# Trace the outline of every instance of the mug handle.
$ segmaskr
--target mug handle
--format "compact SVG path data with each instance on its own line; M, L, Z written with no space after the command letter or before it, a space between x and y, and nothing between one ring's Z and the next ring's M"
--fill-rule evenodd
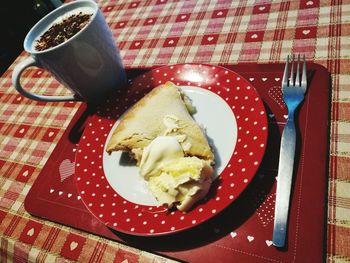
M69 96L48 96L35 94L28 91L23 88L20 82L21 75L24 70L29 67L34 66L41 68L40 63L36 61L33 57L30 56L23 61L16 65L12 74L12 82L18 92L24 96L34 100L41 101L48 101L52 102L63 101L82 101L79 98L74 96L75 95Z

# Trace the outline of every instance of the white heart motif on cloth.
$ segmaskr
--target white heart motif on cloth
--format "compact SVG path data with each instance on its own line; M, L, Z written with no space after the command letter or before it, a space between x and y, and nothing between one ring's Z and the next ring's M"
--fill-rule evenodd
M69 177L74 174L75 170L75 163L68 159L66 159L62 161L59 167L60 181L62 182Z
M261 11L265 10L266 6L260 6L259 9Z
M272 241L271 240L267 240L265 241L268 247L270 247L272 245Z
M70 250L72 251L77 248L78 244L77 242L73 241L70 243Z
M234 238L237 236L237 233L235 232L231 232L230 235L233 239Z
M256 34L254 34L250 36L252 37L250 38L254 39L258 38L258 35Z
M33 236L35 231L34 232L34 228L31 228L31 229L27 231L27 235L29 236Z
M310 32L310 30L304 30L301 32L305 35L308 35Z
M313 5L315 3L313 1L309 1L305 4L308 6Z
M209 42L213 40L215 38L213 37L208 37L207 39Z
M249 242L252 242L254 240L254 236L249 236L248 234L247 238Z
M170 44L174 44L174 40L171 40L167 43Z
M23 172L22 175L22 176L27 177L29 175L29 171L27 170Z

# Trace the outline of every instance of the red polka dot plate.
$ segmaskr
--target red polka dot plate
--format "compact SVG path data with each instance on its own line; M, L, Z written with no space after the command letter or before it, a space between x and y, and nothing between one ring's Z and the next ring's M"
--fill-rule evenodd
M157 68L137 77L130 82L130 86L126 92L108 100L89 120L81 138L76 156L75 169L75 179L78 191L82 200L91 213L99 220L112 229L129 234L145 236L151 236L171 234L191 228L213 217L233 202L243 191L253 178L263 157L268 131L266 114L263 103L254 87L240 75L223 67L200 64L180 64ZM162 206L158 206L154 197L148 192L146 183L139 174L136 166L127 161L123 153L117 151L108 156L105 150L106 143L109 139L112 132L119 123L118 118L133 104L137 101L152 88L167 81L171 81L181 87L182 91L190 98L196 109L194 119L205 128L209 141L213 146L216 161L214 174L215 180L207 197L186 213L175 210L169 210Z

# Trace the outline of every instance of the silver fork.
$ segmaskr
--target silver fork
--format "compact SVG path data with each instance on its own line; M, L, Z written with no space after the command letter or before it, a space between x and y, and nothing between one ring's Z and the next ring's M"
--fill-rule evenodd
M294 119L295 111L301 103L302 103L307 86L306 66L305 55L303 58L302 72L300 72L300 54L298 57L296 73L296 77L294 79L294 55L292 55L292 60L290 78L288 78L289 56L287 58L282 81L282 88L283 98L288 110L288 118L282 134L278 169L277 184L275 210L275 214L273 234L273 244L277 247L284 247L286 238L290 199L295 152L296 136L296 131Z

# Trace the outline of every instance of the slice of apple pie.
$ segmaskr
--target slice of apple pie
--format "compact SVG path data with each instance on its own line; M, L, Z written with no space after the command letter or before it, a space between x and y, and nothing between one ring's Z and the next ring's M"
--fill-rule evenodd
M114 131L106 147L108 153L121 150L129 152L140 168L140 173L148 183L149 189L161 204L165 204L169 207L176 205L179 210L186 211L196 202L204 197L209 190L211 183L212 166L214 162L214 156L204 132L191 115L193 109L189 100L173 82L168 82L153 89L122 116L119 124Z

